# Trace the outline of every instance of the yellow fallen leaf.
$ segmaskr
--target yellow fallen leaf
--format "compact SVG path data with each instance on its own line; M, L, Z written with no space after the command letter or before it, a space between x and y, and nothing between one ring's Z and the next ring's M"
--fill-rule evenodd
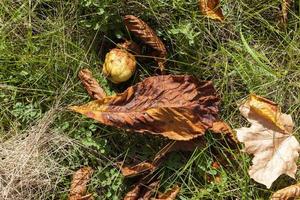
M215 20L222 21L224 20L224 16L220 7L219 8L220 1L218 0L199 0L199 5L200 11L201 11L203 15L207 16L207 17Z
M296 138L292 134L293 127L294 125L291 116L280 112L278 105L269 100L252 94L249 99L245 103L240 106L240 112L251 124L250 128L244 127L237 129L237 139L245 144L245 152L254 155L253 163L249 170L250 177L256 181L265 185L270 188L272 184L281 174L285 174L294 178L297 168L296 162L299 156L300 145Z

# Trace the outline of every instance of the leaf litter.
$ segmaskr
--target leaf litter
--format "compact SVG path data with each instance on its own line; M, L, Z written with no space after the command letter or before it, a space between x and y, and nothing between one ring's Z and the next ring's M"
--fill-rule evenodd
M125 177L139 176L143 174L150 174L158 168L168 153L176 151L192 151L196 149L205 147L206 143L202 136L209 130L222 137L232 148L236 148L240 142L245 144L245 153L254 154L253 163L249 170L249 176L259 183L263 184L270 188L273 182L282 174L287 174L294 179L297 168L296 164L299 154L299 144L297 140L292 134L294 124L290 115L281 113L278 104L259 96L250 95L249 99L240 106L241 113L251 124L250 128L244 127L234 130L225 122L220 120L218 116L219 110L219 97L213 86L211 81L199 81L188 75L166 75L152 76L129 88L122 93L112 96L106 96L104 91L87 69L83 69L78 76L91 97L96 100L80 106L73 106L69 109L94 119L103 124L145 134L149 133L163 136L172 141L160 150L151 162L143 162L130 166L124 166L118 162L117 165ZM130 32L154 50L154 54L161 71L164 71L167 52L163 43L146 23L134 15L126 15L124 19L125 25ZM139 182L125 195L124 200L145 199L156 199L167 200L175 199L181 187L177 186L163 194L152 192L159 188L159 181L148 183L142 183L146 180L142 177ZM203 15L215 20L224 21L224 16L221 9L219 0L199 0L199 7ZM271 199L286 199L298 196L298 184L275 192ZM136 55L141 54L141 49L132 41L127 41L116 46L121 50L129 51ZM287 22L287 11L290 5L290 1L282 1L282 21ZM219 169L221 165L218 161L212 163L213 169ZM222 178L218 175L214 177L207 177L210 179L214 178L217 184ZM151 198L154 194L155 198Z

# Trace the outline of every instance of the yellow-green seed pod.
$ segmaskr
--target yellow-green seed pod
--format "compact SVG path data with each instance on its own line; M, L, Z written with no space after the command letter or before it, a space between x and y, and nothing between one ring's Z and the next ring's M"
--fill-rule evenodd
M121 49L115 48L110 51L110 52L106 54L105 61L103 65L103 74L111 81L116 84L127 81L134 73L136 69L136 61L135 56L128 52L128 51Z

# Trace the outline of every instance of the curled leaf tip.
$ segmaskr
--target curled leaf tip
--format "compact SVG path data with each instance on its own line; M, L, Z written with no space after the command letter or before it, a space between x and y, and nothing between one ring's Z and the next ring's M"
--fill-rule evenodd
M211 19L216 20L222 22L224 21L224 16L220 7L220 1L218 0L199 0L199 7L202 14Z

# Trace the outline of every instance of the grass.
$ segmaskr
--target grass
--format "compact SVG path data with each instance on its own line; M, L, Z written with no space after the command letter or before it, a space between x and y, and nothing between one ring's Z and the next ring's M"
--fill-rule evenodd
M91 120L67 111L66 107L71 104L79 104L91 100L77 78L78 69L86 67L93 71L98 80L109 94L121 91L143 78L154 75L153 63L140 63L136 74L129 82L119 86L112 85L101 75L101 65L106 52L124 37L130 37L121 20L123 14L133 14L139 16L153 27L166 45L169 53L168 58L167 74L191 74L202 80L212 80L222 99L221 115L234 129L247 124L238 112L237 103L251 93L262 95L280 104L283 111L292 115L295 123L295 134L298 138L300 123L300 32L299 5L295 5L290 13L287 29L280 28L277 23L279 0L223 0L221 4L226 19L223 24L208 19L200 14L196 0L149 0L141 1L101 0L67 1L57 0L19 1L1 0L0 5L0 134L3 144L24 133L49 110L56 104L58 96L61 99L56 117L48 129L72 140L72 148L66 147L60 152L51 154L51 160L61 167L61 171L53 174L61 178L50 179L51 185L47 189L39 188L44 194L37 193L40 199L67 199L72 171L84 165L92 166L96 170L88 189L100 199L120 199L130 187L132 180L125 180L113 166L114 162L150 159L166 141L160 138L132 133L128 134L124 131L101 125ZM205 149L199 149L192 153L173 153L156 173L162 179L161 190L169 187L176 183L181 185L181 191L178 199L267 199L271 193L277 189L290 184L293 180L282 176L269 190L250 179L247 173L251 161L250 157L236 150L232 150L208 133L206 137L208 141ZM221 183L209 182L204 176L216 173L211 166L216 149L224 158L232 156L234 160L229 160L229 165L217 171L221 176ZM33 162L42 162L38 158ZM295 179L299 181L299 173ZM0 179L0 186L4 184ZM38 186L32 184L33 189Z

